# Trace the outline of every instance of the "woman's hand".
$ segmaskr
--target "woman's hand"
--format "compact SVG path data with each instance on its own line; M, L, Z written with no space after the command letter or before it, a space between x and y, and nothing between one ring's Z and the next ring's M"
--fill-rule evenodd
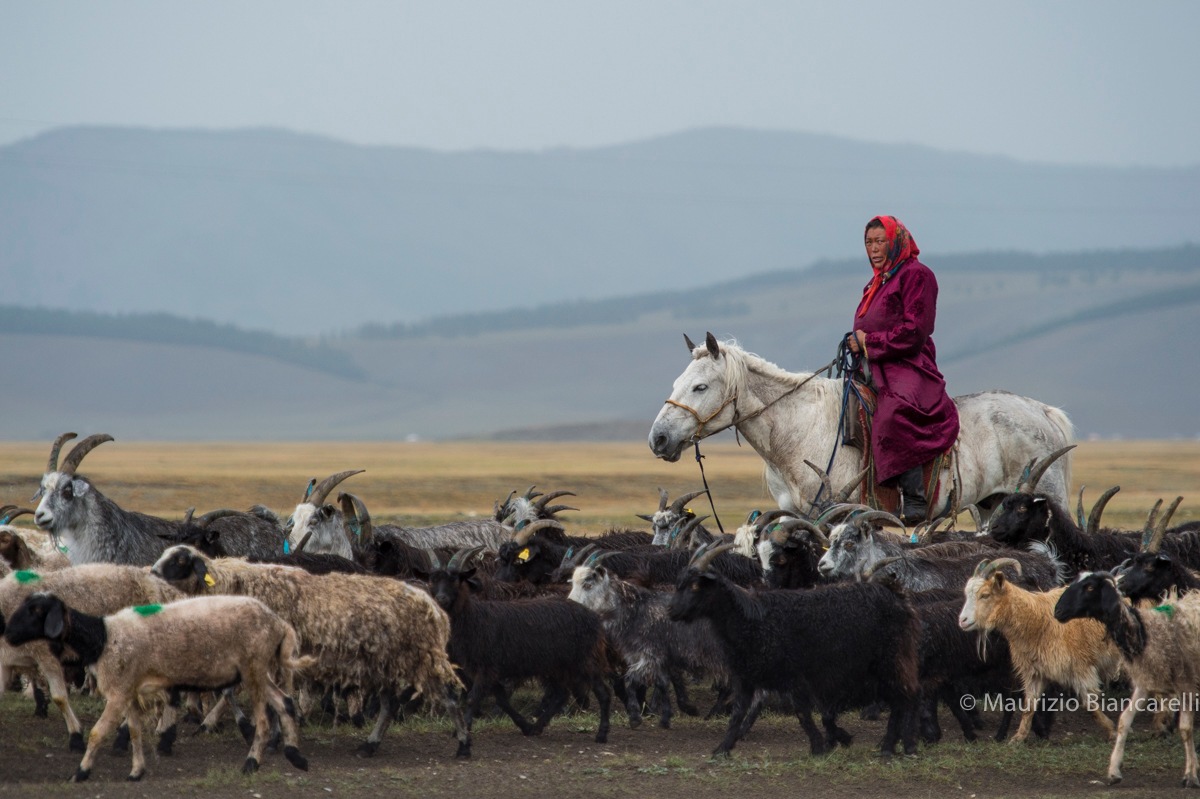
M848 347L854 354L865 353L866 349L865 344L865 331L861 330L855 330L848 342Z

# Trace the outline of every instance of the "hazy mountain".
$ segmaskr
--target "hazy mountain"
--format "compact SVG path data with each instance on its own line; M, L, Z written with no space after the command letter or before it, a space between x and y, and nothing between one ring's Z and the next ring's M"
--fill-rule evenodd
M0 438L49 440L62 431L110 432L119 439L390 439L497 435L509 438L634 438L644 436L687 358L681 333L735 337L747 348L791 370L808 371L828 363L849 322L869 269L861 259L820 262L804 270L779 270L720 283L696 284L685 291L631 295L616 300L532 305L520 309L434 319L424 326L394 329L382 326L316 343L153 315L112 317L26 309L0 308L0 352L9 386L0 395ZM1200 337L1200 246L1167 249L1106 251L1038 256L1013 252L922 258L937 272L940 290L936 345L952 394L1001 387L1064 407L1081 436L1165 438L1200 436L1191 400L1200 388L1193 345ZM330 291L331 302L345 308L354 302Z
M593 150L446 153L391 147L362 147L274 130L223 132L71 127L0 148L0 273L9 303L105 313L163 313L291 335L346 331L367 323L409 323L450 314L685 291L766 272L799 269L819 259L858 255L862 225L874 213L896 213L908 223L926 254L1004 250L1047 252L1176 246L1195 239L1193 221L1200 216L1200 169L1066 167L805 134L711 129Z

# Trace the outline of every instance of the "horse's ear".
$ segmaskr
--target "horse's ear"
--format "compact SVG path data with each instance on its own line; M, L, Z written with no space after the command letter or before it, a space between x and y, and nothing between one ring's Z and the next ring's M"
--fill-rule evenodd
M696 349L696 345L685 332L684 336L686 347L687 345L689 356Z
M706 333L706 346L711 356L715 359L720 356L720 351L718 342L711 332Z

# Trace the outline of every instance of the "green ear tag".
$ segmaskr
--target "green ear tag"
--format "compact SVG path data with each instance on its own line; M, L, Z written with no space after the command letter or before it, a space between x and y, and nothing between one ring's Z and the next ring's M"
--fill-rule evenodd
M1172 605L1164 604L1153 608L1154 611L1164 613L1169 619L1173 619L1173 615L1176 609Z
M162 604L151 604L147 605L134 606L132 609L137 613L143 616L153 615L159 613L162 609Z
M22 570L15 573L15 578L20 584L25 584L41 580L41 578L36 572L28 570Z

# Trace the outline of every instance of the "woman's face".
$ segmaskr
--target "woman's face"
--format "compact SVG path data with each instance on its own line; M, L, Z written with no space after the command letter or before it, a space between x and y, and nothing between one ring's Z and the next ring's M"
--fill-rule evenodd
M877 270L883 267L887 259L888 240L883 227L873 227L866 231L864 240L867 254L873 268Z

